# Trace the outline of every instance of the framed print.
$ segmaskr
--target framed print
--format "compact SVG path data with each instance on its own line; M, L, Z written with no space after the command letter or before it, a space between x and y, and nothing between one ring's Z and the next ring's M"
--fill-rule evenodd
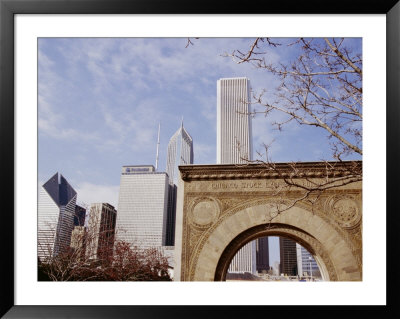
M397 148L399 91L400 4L395 0L378 3L374 1L346 1L267 3L258 0L250 6L223 3L168 1L38 1L0 0L1 38L1 96L0 111L3 217L2 299L1 314L4 318L118 317L203 317L212 312L219 316L245 316L257 310L274 314L305 315L313 311L331 311L341 316L372 312L385 317L399 313L395 300L396 277L394 273L396 210L394 204L399 157ZM300 244L310 255L306 262L284 267L289 260L282 247L289 244L275 237L274 247L269 241L268 266L255 270L261 262L261 236L286 236ZM135 246L129 229L119 228L121 221L133 229L143 223L155 233L135 231L135 241L162 241L162 253L175 259L174 268L160 261L158 253L143 255L148 267L129 262L145 250L128 248ZM249 108L236 114L224 122L226 100L242 90ZM236 252L254 249L254 263L249 266L262 280L243 276ZM134 217L136 207L146 212L146 195L155 204L159 193L163 195L157 217L149 208L150 223L140 214ZM321 141L313 132L299 134L298 127L308 126L324 129L341 143ZM226 136L222 128L234 122L239 127L252 126L253 136ZM291 133L280 140L263 126L265 119L260 113L272 116L271 123ZM74 264L63 270L49 267L48 255L59 263L74 259ZM52 214L58 218L50 236L41 218ZM238 153L221 150L230 138L235 140ZM257 162L252 155L264 144L266 160ZM281 246L280 259L273 268L271 247L277 251ZM103 233L91 233L95 220L97 215ZM99 176L108 174L118 181L104 184ZM305 180L291 185L294 171ZM282 110L286 106L286 117L273 114ZM301 56L296 63L288 63L296 54ZM261 70L277 77L265 79ZM272 84L278 88L272 103ZM299 245L291 250L303 255ZM141 193L133 202L130 193ZM42 237L50 241L44 250ZM138 267L136 272L119 270ZM327 163L337 169L331 174ZM315 104L324 106L313 113ZM174 164L180 171L175 179ZM340 108L342 117L332 112Z

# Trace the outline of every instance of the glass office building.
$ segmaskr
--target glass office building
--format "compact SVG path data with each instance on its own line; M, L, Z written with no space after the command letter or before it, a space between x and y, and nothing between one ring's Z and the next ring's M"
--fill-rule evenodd
M295 276L298 274L297 259L296 242L288 238L283 237L279 237L280 255L280 273L290 276Z
M268 237L262 237L256 240L256 269L258 273L267 272L268 272L270 268L269 259L269 244Z
M301 276L308 276L319 277L321 276L319 268L316 261L315 260L311 254L303 247L300 244L296 243L297 256L298 274Z
M74 227L74 218L75 214L77 193L61 174L56 173L44 184L39 188L38 209L38 232L37 236L38 242L38 257L43 261L49 258L56 256L70 247L71 238L71 234Z
M130 243L132 247L136 246L142 248L159 247L163 246L166 240L167 211L168 201L168 175L164 172L156 172L154 166L150 165L136 166L122 166L116 224L116 238Z
M85 226L86 214L86 210L85 208L78 205L76 205L75 210L74 222L74 226Z

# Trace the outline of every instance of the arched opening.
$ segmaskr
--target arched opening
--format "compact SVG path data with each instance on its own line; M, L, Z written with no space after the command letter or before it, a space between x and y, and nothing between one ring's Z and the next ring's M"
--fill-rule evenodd
M237 251L231 262L226 275L226 281L322 281L321 273L318 265L312 254L304 247L292 239L282 236L267 236L258 238L246 244Z
M182 249L182 256L183 268L178 268L182 279L190 281L216 281L226 280L227 270L233 257L239 249L247 243L255 239L266 236L282 236L292 239L307 249L315 259L321 272L322 281L361 281L362 276L358 252L343 231L319 212L315 213L304 207L293 207L284 212L273 217L273 223L271 223L271 204L249 201L241 206L226 212L204 231L188 228L184 235L187 239L186 244ZM189 226L191 222L189 218Z
M332 263L324 252L322 246L314 237L302 230L292 226L281 224L269 224L265 225L260 225L249 229L241 233L230 242L221 255L216 269L214 281L226 281L228 275L228 280L241 277L231 274L236 272L233 268L232 262L237 252L247 245L247 248L250 243L258 241L262 238L280 237L282 244L294 245L295 249L294 254L302 253L302 250L307 251L313 260L305 261L309 268L302 270L303 262L300 267L298 262L293 263L293 255L285 259L284 257L280 259L284 264L279 267L279 274L272 274L270 273L265 276L259 276L260 272L257 270L258 277L266 279L279 280L288 280L296 278L299 280L314 280L317 278L324 281L334 280L335 274L329 274L326 265ZM248 275L244 275L242 279L247 280L257 279ZM310 277L312 273L315 277ZM299 267L301 272L299 275Z

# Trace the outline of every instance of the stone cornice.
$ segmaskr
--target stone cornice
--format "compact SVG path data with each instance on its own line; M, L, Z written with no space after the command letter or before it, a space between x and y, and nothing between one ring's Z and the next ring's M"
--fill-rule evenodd
M182 180L186 181L195 180L212 180L235 179L271 179L294 178L317 178L326 177L327 173L329 177L361 176L362 172L362 161L347 161L335 162L331 161L329 162L309 162L287 163L259 164L220 164L198 165L185 165L179 166Z

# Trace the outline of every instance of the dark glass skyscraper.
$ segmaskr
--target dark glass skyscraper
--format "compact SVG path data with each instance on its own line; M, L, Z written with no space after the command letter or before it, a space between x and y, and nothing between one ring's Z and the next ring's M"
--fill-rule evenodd
M71 235L74 225L74 221L77 193L61 174L56 173L39 189L38 212L38 257L42 260L53 257L66 250L70 247Z
M257 272L259 272L268 271L270 267L269 262L269 250L268 237L263 237L256 240L256 268Z
M297 263L297 257L296 242L290 239L282 237L279 237L280 253L280 271L281 275L282 273L290 276L294 276L298 274Z
M76 205L75 208L74 222L74 226L85 226L86 210L86 209L78 205Z

